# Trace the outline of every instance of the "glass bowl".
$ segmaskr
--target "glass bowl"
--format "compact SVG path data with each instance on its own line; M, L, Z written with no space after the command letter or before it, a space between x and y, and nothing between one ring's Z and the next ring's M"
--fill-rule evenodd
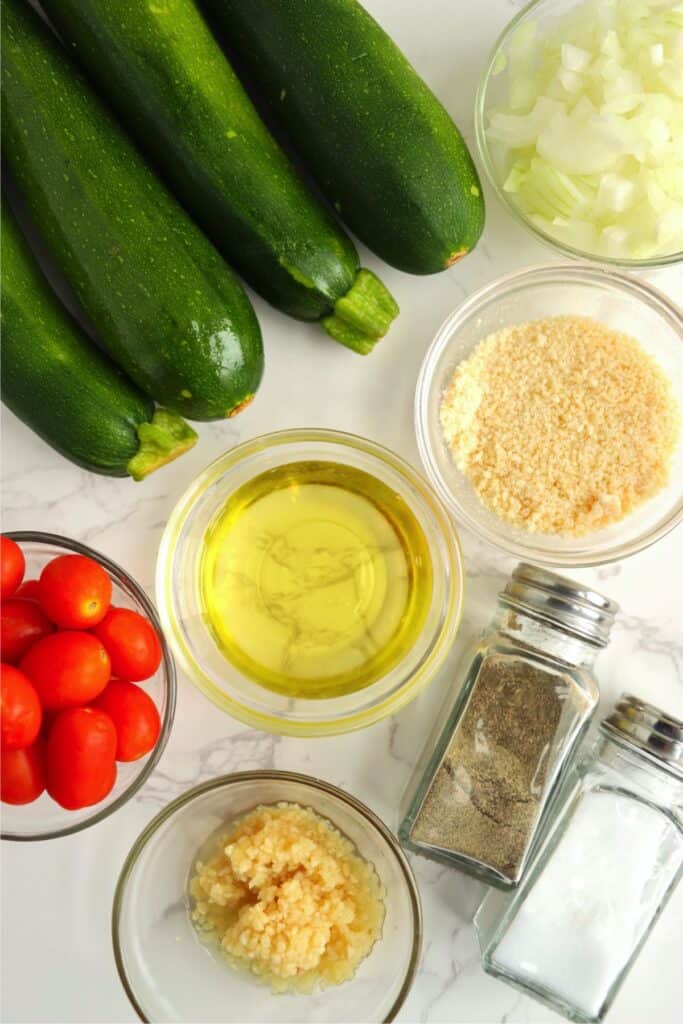
M187 792L166 807L139 836L125 862L115 892L112 922L114 953L121 982L141 1020L177 1022L294 1022L375 1022L392 1020L405 1000L418 967L422 934L420 901L412 871L393 834L363 803L326 782L297 774L267 770L233 774L214 779ZM199 851L207 839L228 822L260 805L283 801L308 807L329 820L354 843L361 856L373 864L385 892L386 915L381 936L351 981L307 995L275 994L247 972L233 969L201 942L190 919L189 882Z
M155 628L162 648L162 660L158 670L150 679L140 684L154 701L160 714L162 726L156 746L144 757L136 761L117 764L117 780L112 790L104 800L95 805L74 811L65 810L45 793L32 803L24 805L2 804L2 838L17 841L47 840L70 835L97 823L120 808L143 786L161 757L169 736L175 710L176 692L175 668L154 607L140 586L120 567L96 551L76 541L47 533L28 531L6 533L21 546L26 562L25 579L36 578L51 559L66 553L77 553L93 559L107 571L112 581L112 603L117 606L133 609L146 617Z
M480 340L503 327L550 316L571 314L591 317L635 337L667 374L683 415L683 315L665 295L635 277L588 265L559 264L526 269L499 279L474 294L450 315L438 332L421 367L416 390L415 411L418 448L429 479L456 519L486 541L521 559L551 566L591 566L623 558L651 545L683 519L683 436L679 436L668 486L620 522L579 538L528 533L507 523L483 506L466 477L458 470L443 439L439 416L441 397L457 365L467 357Z
M627 269L655 269L675 264L683 259L683 252L674 252L641 259L615 258L576 248L549 234L531 220L516 203L512 194L502 190L510 168L503 150L488 138L486 129L491 111L506 101L508 56L511 42L516 32L525 25L537 23L541 36L545 28L579 6L585 0L532 0L508 24L494 45L479 84L475 108L475 126L478 149L488 178L498 198L514 217L544 244L567 256Z
M459 623L463 600L464 568L459 544L452 523L436 496L418 473L387 449L353 435L327 430L302 429L268 434L242 444L215 461L197 477L174 508L161 541L157 569L157 600L163 627L184 670L199 689L224 711L256 728L283 734L305 736L338 734L363 727L393 713L414 697L433 676L452 644ZM353 466L380 479L403 499L417 519L428 543L434 572L431 600L419 638L400 662L373 683L351 694L320 699L293 697L265 688L234 666L219 649L208 624L200 590L200 567L207 527L232 493L252 478L275 467L302 460L324 461Z

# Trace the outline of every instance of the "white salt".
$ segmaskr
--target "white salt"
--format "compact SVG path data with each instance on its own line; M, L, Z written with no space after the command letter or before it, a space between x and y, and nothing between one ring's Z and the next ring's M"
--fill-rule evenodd
M660 812L627 796L610 791L585 793L578 805L566 831L517 910L493 954L492 962L519 980L547 990L591 1019L596 1017L646 931L683 858L683 844L677 830Z

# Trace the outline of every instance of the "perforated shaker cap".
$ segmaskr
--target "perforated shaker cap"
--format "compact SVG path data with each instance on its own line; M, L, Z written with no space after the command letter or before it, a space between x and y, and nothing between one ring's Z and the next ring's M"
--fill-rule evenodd
M630 694L623 694L611 714L601 722L601 729L624 742L639 749L660 762L669 770L683 779L683 721Z
M500 595L501 602L599 647L606 647L613 623L619 608L617 603L573 580L527 563L520 563L513 572L505 588Z

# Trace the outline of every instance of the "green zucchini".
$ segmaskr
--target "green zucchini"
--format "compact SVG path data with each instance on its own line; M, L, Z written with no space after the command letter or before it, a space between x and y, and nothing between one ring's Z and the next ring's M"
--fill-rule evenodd
M193 0L159 0L153 4L130 0L48 0L42 6L60 35L173 190L233 268L273 305L296 318L322 322L340 340L366 351L385 332L398 309L381 282L366 270L359 280L359 260L354 244L303 184L261 120L197 8ZM327 320L336 311L337 319Z
M24 0L3 0L2 39L2 152L37 227L56 262L70 284L108 354L144 392L177 414L207 420L229 416L249 401L258 387L264 363L260 330L246 293L213 246L157 179L62 50L53 35Z
M207 5L225 34L227 45L266 100L326 196L356 235L385 261L402 270L417 274L437 273L457 261L474 247L484 227L484 205L481 185L467 146L447 112L377 22L354 0L207 0Z
M2 400L18 417L57 451L82 467L108 476L131 476L138 481L192 447L197 435L179 416L154 406L91 342L56 297L36 263L3 198L1 254L2 258L1 300L2 331L2 357L1 376Z

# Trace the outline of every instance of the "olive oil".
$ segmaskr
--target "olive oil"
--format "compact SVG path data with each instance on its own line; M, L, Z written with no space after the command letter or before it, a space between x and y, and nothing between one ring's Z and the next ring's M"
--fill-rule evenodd
M381 480L352 466L329 462L301 461L281 466L255 477L234 492L207 529L201 566L201 588L205 615L218 647L234 666L261 685L289 696L320 699L341 696L365 688L392 669L411 650L424 624L432 596L432 568L428 544L418 520L403 499Z

